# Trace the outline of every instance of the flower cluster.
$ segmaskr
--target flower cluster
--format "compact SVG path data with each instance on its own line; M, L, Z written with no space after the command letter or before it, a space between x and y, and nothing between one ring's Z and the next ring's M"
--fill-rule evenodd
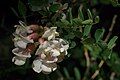
M19 65L24 65L26 61L26 59L31 57L31 54L35 54L36 55L36 59L33 62L32 67L35 72L40 73L42 71L44 73L49 73L57 69L57 63L62 61L63 60L65 55L67 55L67 50L69 47L69 46L68 42L60 38L55 38L60 35L58 34L60 33L56 32L57 27L53 27L49 28L36 25L32 25L28 26L22 22L20 21L19 20L20 25L16 25L16 30L14 34L13 35L15 36L13 40L14 42L14 44L16 48L11 51L15 54L15 55L12 60L13 63L14 61L14 64Z

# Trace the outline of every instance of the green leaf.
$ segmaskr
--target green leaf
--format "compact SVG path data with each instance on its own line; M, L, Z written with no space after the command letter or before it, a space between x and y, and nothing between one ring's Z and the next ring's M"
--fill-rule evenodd
M73 40L70 44L70 49L75 47L76 45L76 44Z
M33 11L39 11L43 8L40 6L32 6L31 9Z
M62 6L62 10L64 10L68 8L68 3L66 3Z
M73 25L79 26L82 25L82 20L78 18L74 18L76 19L73 19Z
M69 21L68 21L65 19L61 19L61 22L66 26L70 24Z
M31 9L34 11L38 11L42 9L43 7L47 6L47 5L49 1L47 0L29 0L30 6L31 4Z
M110 5L110 0L100 0L100 3L108 5L109 3Z
M98 4L100 2L96 0L93 0L92 5L94 6Z
M103 36L103 35L105 31L105 29L97 29L94 36L96 41L96 42L100 41Z
M95 23L99 23L100 18L98 17L100 16L96 16L95 19Z
M100 40L97 44L103 49L106 49L107 47L107 43L101 40L101 42Z
M29 0L30 5L35 6L43 6L44 4L48 4L49 1L47 0Z
M93 23L93 20L91 19L89 19L82 22L83 25L88 25Z
M95 41L94 40L93 38L87 38L81 42L85 45L93 45Z
M84 27L84 31L83 36L88 36L92 27L92 25L87 25Z
M93 59L97 59L99 56L99 55L102 50L100 47L101 46L95 45L91 45L92 51L90 53Z
M70 33L64 37L66 38L64 39L73 39L75 36L75 34L71 32L72 33Z
M59 9L60 5L61 4L55 4L51 5L49 9L51 12L55 12Z
M88 8L87 11L89 19L93 19L92 13L91 12Z
M84 16L82 11L79 6L78 14L78 18L81 18L79 19L84 20Z
M48 3L53 3L55 1L53 0L47 0L50 2Z
M114 47L115 41L116 41L118 37L116 36L114 36L109 42L107 46L108 46L108 49L112 49Z
M74 70L76 80L81 80L81 76L78 68L75 67Z
M117 0L110 0L111 4L115 7L118 6L120 6L119 1Z
M67 79L70 79L70 76L68 71L65 67L63 70L65 75Z
M42 16L46 16L51 13L44 11L40 10L39 12Z
M70 23L73 24L72 19L73 19L72 14L72 8L69 8L69 15Z
M109 49L105 49L101 54L103 59L105 60L110 59L110 57L112 52L113 51Z
M19 0L18 5L18 9L21 16L24 17L26 16L26 10L27 12L26 6L23 4L24 3Z

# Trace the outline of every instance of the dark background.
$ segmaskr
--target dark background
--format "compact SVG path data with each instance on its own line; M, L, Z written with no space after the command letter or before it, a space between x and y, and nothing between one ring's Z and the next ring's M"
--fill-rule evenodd
M34 80L36 74L37 76L38 74L31 70L31 69L27 71L27 75L23 73L24 74L20 74L19 71L17 72L13 70L11 70L13 66L14 68L16 67L11 61L11 60L13 56L12 52L11 51L14 47L12 40L13 37L12 34L14 31L15 30L14 25L17 24L18 24L18 20L22 18L19 18L15 15L11 9L12 7L17 10L18 1L16 0L1 0L0 3L0 78L1 78L0 80L29 80L27 79L32 80L32 79ZM98 24L94 25L93 30L92 28L93 32L98 28L102 28L103 26L106 30L106 35L108 32L108 30L111 25L112 19L115 14L118 16L112 32L113 32L111 37L113 37L115 35L119 37L120 33L120 7L115 7L110 4L108 5L102 4L98 4L90 7L91 9L94 8L96 9L100 18L100 22ZM71 64L74 66L78 65L77 64L77 62L75 62L75 59L71 58L67 61L62 62L62 65L65 65L66 63ZM114 48L115 52L117 52L120 57L119 51L120 49L120 37L117 41L116 47ZM37 18L38 20L38 16L32 16L28 18L28 23L32 22L34 23ZM42 72L41 75L42 76L43 76ZM25 0L24 3L26 4Z

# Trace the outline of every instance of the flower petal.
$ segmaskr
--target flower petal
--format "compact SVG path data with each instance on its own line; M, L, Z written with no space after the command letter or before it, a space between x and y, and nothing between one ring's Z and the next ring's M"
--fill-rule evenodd
M48 36L48 40L54 39L55 38L55 34L50 34L52 35Z
M47 59L46 63L54 63L58 61L58 58L54 58L52 61L48 60Z
M51 63L53 64L43 64L42 67L42 71L46 73L49 73L56 70L57 68L57 64L55 63Z
M49 47L48 47L43 51L47 52L51 50L53 48Z
M30 58L31 57L30 52L25 52L24 49L16 48L11 51L17 56L21 57L25 57L28 58L26 57Z
M60 52L58 50L54 49L52 49L51 52L52 52L52 56L54 56L55 57L60 55Z
M64 48L60 48L60 52L64 52L65 49Z
M46 31L45 32L42 37L43 38L47 38L49 40L56 38L54 37L59 35L58 34L56 31L57 27L52 27Z
M44 49L48 47L49 45L49 44L46 40L43 44L39 45L39 47L36 52L35 55L39 55L40 53L44 51Z
M22 58L22 57L15 56L14 58L13 56L12 62L14 62L14 64L18 65L21 66L19 65L24 65L26 61L26 58Z
M39 60L34 60L33 63L33 70L38 73L40 73L42 70L42 62Z
M16 42L15 43L15 47L19 47L25 49L27 45L28 44L21 40Z

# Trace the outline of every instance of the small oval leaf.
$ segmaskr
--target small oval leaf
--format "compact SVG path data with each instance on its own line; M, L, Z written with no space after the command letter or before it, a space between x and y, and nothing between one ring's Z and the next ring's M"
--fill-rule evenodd
M114 47L115 41L116 41L118 37L116 36L114 36L109 42L107 46L108 46L108 49L112 49Z

